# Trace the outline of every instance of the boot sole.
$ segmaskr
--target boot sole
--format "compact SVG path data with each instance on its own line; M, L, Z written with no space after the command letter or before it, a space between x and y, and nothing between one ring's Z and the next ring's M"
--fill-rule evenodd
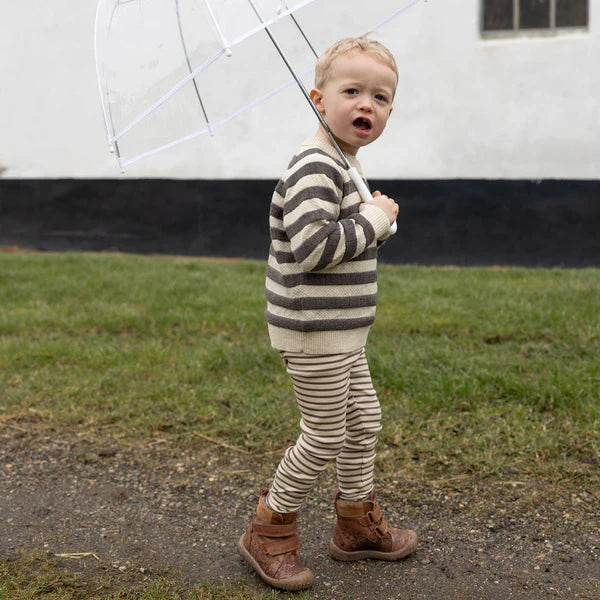
M335 560L344 561L354 561L368 559L372 559L390 561L398 560L412 554L417 549L418 543L418 537L416 533L412 532L405 546L397 551L391 552L384 552L372 550L352 551L353 552L344 551L337 547L332 538L329 543L329 550L330 554Z
M288 578L280 579L276 579L269 576L264 572L258 563L245 547L243 542L244 534L242 534L237 545L237 549L242 558L255 570L264 582L273 587L288 591L297 591L310 588L314 581L314 577L311 571L307 570Z

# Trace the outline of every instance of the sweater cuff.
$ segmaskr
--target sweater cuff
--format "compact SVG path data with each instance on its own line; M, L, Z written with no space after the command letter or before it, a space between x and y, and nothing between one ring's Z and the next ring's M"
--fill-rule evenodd
M375 231L376 239L378 239L385 235L390 230L390 223L388 218L384 211L376 206L366 203L362 203L360 209L361 215L369 220Z

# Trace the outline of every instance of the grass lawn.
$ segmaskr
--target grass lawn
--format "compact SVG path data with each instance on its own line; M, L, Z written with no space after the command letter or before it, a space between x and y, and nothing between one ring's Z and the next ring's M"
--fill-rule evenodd
M0 600L32 600L40 597L46 600L86 600L90 598L106 600L280 600L279 592L269 589L259 591L253 590L241 583L220 585L207 584L192 586L175 585L167 579L156 579L144 589L121 590L114 592L90 589L80 578L65 571L58 571L39 559L33 559L26 563L16 566L0 559ZM309 592L295 594L295 600L307 600L311 597Z
M283 448L296 438L298 415L288 380L276 351L271 348L263 319L263 285L265 265L258 261L227 261L118 255L5 253L0 255L0 419L23 415L53 427L103 428L105 434L128 440L144 438L158 431L187 436L196 432L257 453ZM442 269L381 265L379 313L368 344L368 357L385 416L379 457L381 469L413 469L444 474L466 472L484 476L521 473L562 478L580 476L600 455L600 270L491 269L481 268Z
M270 346L263 318L265 262L94 254L0 253L0 423L26 419L53 430L98 431L118 444L142 443L159 433L191 442L201 436L257 454L282 450L297 437L299 418L289 382L277 353ZM600 453L600 269L439 268L381 265L379 313L366 350L385 416L378 457L380 477L449 477L460 475L510 480L527 477L598 484ZM79 598L67 574L54 595L35 592L58 574L22 575L0 560L0 599ZM207 586L183 593L158 581L143 595L120 594L114 598L274 598L278 596Z

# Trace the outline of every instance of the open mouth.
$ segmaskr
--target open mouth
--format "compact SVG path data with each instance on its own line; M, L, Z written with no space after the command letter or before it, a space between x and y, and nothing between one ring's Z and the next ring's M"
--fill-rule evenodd
M370 132L372 128L372 124L367 119L360 117L353 121L353 126L360 131L366 133Z

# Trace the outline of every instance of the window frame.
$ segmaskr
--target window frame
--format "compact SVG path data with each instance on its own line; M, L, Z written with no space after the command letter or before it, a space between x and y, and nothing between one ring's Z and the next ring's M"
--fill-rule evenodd
M556 6L557 0L549 0L550 4L550 22L549 27L539 28L520 28L520 0L512 0L513 4L513 24L512 29L496 30L488 30L484 29L484 0L480 0L480 17L479 22L480 34L483 39L515 38L534 37L553 37L558 35L576 32L589 32L590 13L589 0L586 0L588 7L587 16L588 16L586 25L570 26L556 26Z

